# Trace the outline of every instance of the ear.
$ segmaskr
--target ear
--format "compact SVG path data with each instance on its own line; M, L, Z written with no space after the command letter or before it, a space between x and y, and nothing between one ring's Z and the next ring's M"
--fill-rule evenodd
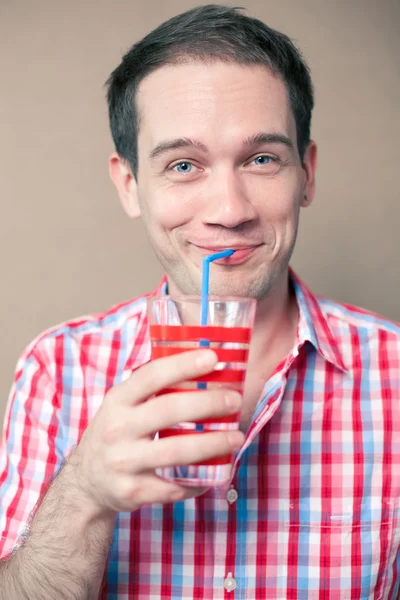
M120 200L124 210L129 217L133 219L140 217L140 207L138 197L137 182L130 168L125 159L121 158L119 154L115 152L109 157L109 175L117 189Z
M304 154L303 164L304 176L304 182L302 194L301 207L307 207L312 203L315 192L315 175L317 164L317 147L314 141L310 141Z

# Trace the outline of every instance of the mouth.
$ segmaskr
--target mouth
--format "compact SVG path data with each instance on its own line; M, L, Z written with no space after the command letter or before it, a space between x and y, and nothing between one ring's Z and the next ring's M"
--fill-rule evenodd
M253 245L249 246L238 246L234 244L217 247L204 247L196 245L194 246L205 256L218 252L229 249L235 250L234 254L228 257L217 260L212 264L231 265L238 265L243 263L247 261L262 244Z

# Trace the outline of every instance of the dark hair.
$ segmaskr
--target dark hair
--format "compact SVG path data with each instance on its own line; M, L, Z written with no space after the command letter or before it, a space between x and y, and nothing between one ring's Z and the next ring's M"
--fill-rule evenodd
M296 123L298 148L301 159L310 140L310 129L311 115L314 103L312 82L308 68L300 53L287 36L269 27L260 20L243 15L241 9L216 5L204 5L180 14L163 23L137 43L124 55L121 63L112 73L107 82L109 115L111 131L117 152L129 163L135 178L138 170L137 139L139 122L135 97L140 82L153 71L165 65L176 64L192 59L204 62L214 62L218 60L245 65L263 65L282 78L286 85Z

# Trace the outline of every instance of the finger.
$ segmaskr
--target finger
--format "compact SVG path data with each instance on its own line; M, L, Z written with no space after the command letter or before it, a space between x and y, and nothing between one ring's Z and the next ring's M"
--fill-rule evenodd
M240 394L232 390L209 390L203 391L183 392L161 395L137 406L133 411L131 407L124 407L124 413L120 415L118 422L110 422L104 430L103 441L111 444L119 440L152 435L156 432L176 425L180 422L188 421L197 422L214 417L220 417L237 414L240 410L242 398Z
M217 355L211 349L190 351L166 357L149 362L133 373L129 379L121 384L112 389L112 395L117 401L117 395L120 402L125 404L132 405L140 403L165 387L168 387L178 383L210 372L214 367L218 361Z
M244 436L242 432L236 431L214 432L189 435L176 436L154 440L143 439L130 443L126 442L119 445L110 447L107 454L106 463L107 468L115 472L129 474L135 474L153 470L159 467L189 465L220 456L232 454L241 447L244 441Z
M208 488L204 487L185 487L173 482L167 481L159 477L152 472L148 472L134 477L127 477L124 481L119 483L118 493L119 501L122 502L124 510L133 510L145 504L160 503L171 503L198 496L206 492Z

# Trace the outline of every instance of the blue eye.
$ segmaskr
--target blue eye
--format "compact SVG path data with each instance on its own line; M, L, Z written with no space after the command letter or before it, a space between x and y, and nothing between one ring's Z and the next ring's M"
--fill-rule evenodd
M189 162L182 162L175 165L174 165L173 169L175 169L180 173L190 173L192 170L193 165Z
M254 160L255 163L259 165L265 165L270 163L271 161L272 163L272 158L268 156L264 155L263 155L256 157Z

